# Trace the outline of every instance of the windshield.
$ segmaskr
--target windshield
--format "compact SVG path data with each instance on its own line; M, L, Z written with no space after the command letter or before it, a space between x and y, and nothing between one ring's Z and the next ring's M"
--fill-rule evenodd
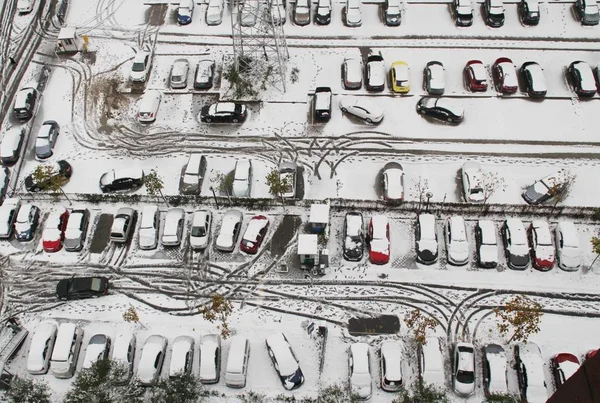
M460 383L473 383L474 381L474 376L473 372L469 371L463 371L459 370L457 373L456 378Z
M144 70L144 63L142 62L135 62L132 67L132 71L139 72L145 71Z
M192 227L191 231L191 235L194 237L202 237L206 235L206 229L203 227Z

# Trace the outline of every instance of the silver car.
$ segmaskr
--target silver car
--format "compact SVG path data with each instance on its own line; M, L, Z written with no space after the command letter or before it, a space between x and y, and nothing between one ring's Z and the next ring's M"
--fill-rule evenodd
M294 21L296 25L304 26L310 24L311 18L311 0L297 0L295 5L294 12Z
M181 89L186 88L187 84L187 80L189 68L189 63L187 59L177 59L173 64L171 69L170 78L170 85L172 89Z
M343 78L343 82L345 89L349 90L360 89L362 86L362 80L363 74L362 61L357 58L345 58L342 66Z
M59 134L59 126L57 122L50 120L46 120L42 125L39 131L37 136L35 148L36 158L39 160L48 158L53 155L53 149L55 145L57 138Z
M232 252L234 249L238 239L243 219L243 214L240 210L230 209L224 215L217 239L216 238L215 248L220 251L227 252Z
M206 13L206 21L207 25L217 25L221 24L222 20L223 11L224 7L223 0L209 0L208 7Z
M163 246L178 246L181 242L183 229L185 221L185 213L183 209L179 208L171 208L166 212L165 222L161 242Z

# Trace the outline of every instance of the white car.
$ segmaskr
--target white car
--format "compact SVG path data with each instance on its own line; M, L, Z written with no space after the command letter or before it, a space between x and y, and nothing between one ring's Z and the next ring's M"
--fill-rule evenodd
M438 61L432 61L428 62L424 70L424 88L429 94L434 95L442 95L445 90L445 69L442 63Z
M504 244L505 255L508 267L514 270L524 270L529 266L530 256L530 252L526 233L522 221L517 218L507 218L501 230Z
M494 395L508 395L509 393L507 382L507 359L505 351L500 345L494 344L489 344L483 348L483 358L482 362L483 366L482 370L483 374L483 381L484 393L488 398Z
M525 343L517 343L515 346L515 357L517 369L518 384L521 394L522 401L529 403L545 403L548 399L548 394L544 372L544 360L541 353L540 347L536 344L531 342Z
M285 0L272 0L271 5L270 14L274 25L281 25L285 24L286 20L286 15Z
M78 251L82 250L85 242L89 221L90 212L84 208L73 208L67 222L67 226L65 231L63 243L66 251Z
M180 376L191 373L194 354L194 339L189 336L178 336L173 343L170 361L169 376L171 378Z
M475 390L475 359L474 348L473 344L460 342L456 344L454 351L453 370L453 383L454 391L460 396L466 397L472 395Z
M347 0L345 9L345 13L346 25L350 27L358 27L362 25L361 0Z
M351 114L359 118L364 120L368 123L378 123L383 119L384 115L383 108L367 99L364 97L342 97L339 103L339 106L342 112Z
M190 245L193 250L204 250L208 245L210 238L212 223L212 212L205 210L198 210L193 213L192 224L190 231Z
M483 171L480 164L476 162L464 162L461 172L462 174L463 195L465 202L479 203L484 202L485 198Z
M555 240L558 262L558 266L565 271L574 271L578 270L581 264L581 256L578 233L574 223L569 221L561 221L556 225L555 232Z
M240 210L230 209L224 215L218 237L216 238L215 248L220 251L227 252L231 252L234 250L241 228L243 218L243 214Z
M259 0L244 0L241 12L240 23L242 27L250 27L256 24L257 15L259 14Z
M139 247L143 250L149 250L157 247L160 218L159 213L158 206L155 205L143 206L141 217L141 222L139 232Z
M250 160L245 159L241 159L236 162L234 171L234 175L232 189L232 193L234 197L250 197L251 192L252 178L252 164Z
M88 343L85 354L83 363L80 369L87 369L91 368L96 361L107 359L110 348L111 342L109 337L103 334L97 334L92 336Z
M372 392L372 384L370 366L370 354L369 345L365 343L353 343L350 347L348 351L349 380L352 393L362 400L370 399Z
M164 246L178 246L181 244L183 229L185 221L185 211L181 208L172 208L167 211L165 218L165 222L163 232L161 239L161 244Z
M493 221L487 220L479 220L475 228L476 249L477 253L478 265L483 268L495 268L498 263L497 229Z
M440 339L436 337L426 337L426 344L418 344L417 346L418 366L420 379L423 383L444 389L445 387L444 362L444 356L442 347L440 343Z
M138 364L137 375L139 382L143 385L152 385L156 383L160 375L164 360L167 344L167 340L165 337L158 335L151 335L146 341L143 347L140 359Z
M35 0L18 0L17 5L17 10L19 14L26 14L31 12L35 3Z
M146 82L149 76L150 71L152 62L152 58L150 53L145 51L137 51L134 57L130 75L131 80L136 83L141 83Z
M267 337L265 341L267 350L273 365L279 376L281 382L286 390L292 390L300 387L304 382L304 377L297 358L294 353L285 335L281 332L277 332Z
M366 71L366 87L368 91L376 92L380 92L385 89L386 75L385 63L383 58L380 52L370 54L367 58Z
M199 378L201 383L206 384L211 384L218 383L219 381L221 369L221 337L217 334L209 334L202 336L200 342L200 351Z
M447 260L449 264L460 266L469 263L469 247L465 222L462 216L453 216L446 221L445 232L445 237L447 252Z
M182 58L175 60L171 68L170 77L169 79L170 83L170 87L173 89L182 89L186 88L189 69L189 60Z
M46 374L48 371L50 358L57 335L57 327L55 323L44 322L36 326L35 331L30 344L27 361L27 370L30 374L37 375Z
M217 25L221 24L224 6L223 0L209 0L208 7L206 13L206 21L207 25Z
M425 213L423 214L419 214L417 222L415 239L416 247L416 261L421 264L429 265L436 264L438 257L438 241L435 215Z
M345 89L350 90L360 89L362 87L363 71L362 61L358 58L351 57L345 58L342 67L342 74L343 82Z
M141 99L137 116L139 123L151 123L155 121L160 104L161 103L162 95L159 91L155 90L150 90L145 92Z
M403 384L402 369L403 344L399 341L391 341L390 340L382 342L380 350L380 362L381 388L386 391L393 392L400 390Z
M122 331L116 335L114 342L112 354L111 358L116 365L122 367L122 369L115 372L116 379L115 380L117 384L126 384L132 376L136 347L136 336L130 331Z
M389 162L383 167L382 177L384 198L386 202L401 202L404 198L404 172L401 164L394 162Z

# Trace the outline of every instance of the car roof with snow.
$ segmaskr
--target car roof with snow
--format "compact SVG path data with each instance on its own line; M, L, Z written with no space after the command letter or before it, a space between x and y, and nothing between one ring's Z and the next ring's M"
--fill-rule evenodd
M215 361L207 358L212 358L215 354L216 349L219 347L219 336L215 334L208 334L203 336L202 336L200 344L200 357L201 357L199 366L200 372L200 377L206 379L213 379L217 377ZM231 349L230 352L231 355Z
M362 216L357 214L346 214L346 232L347 236L358 236L362 231L363 222L362 220Z
M259 216L255 216L251 219L245 232L243 238L248 241L254 242L257 240L260 230L267 226L270 220L266 217L261 215Z
M497 65L501 68L504 74L504 85L509 86L518 86L518 78L516 72L515 65L511 62L502 62Z
M570 221L560 221L557 226L563 234L563 241L565 246L570 247L579 247L579 239L576 227L574 223Z
M362 80L362 63L360 59L351 57L352 58L346 58L343 62L347 64L346 76L347 80L353 82L357 82Z
M493 221L487 220L478 220L478 224L481 230L482 238L482 244L497 244L496 227Z
M127 362L127 358L128 354L129 346L132 339L135 341L135 335L131 331L125 330L118 333L114 340L112 352L112 360L123 362Z
M465 116L464 115L464 107L461 105L457 103L457 101L445 98L437 98L435 102L436 107L440 107L449 111L455 115L461 117Z
M489 370L490 372L488 389L490 394L506 394L508 391L506 378L507 360L506 352L501 346L494 344L490 344L483 348L484 350L486 358L489 364Z
M9 157L13 155L13 151L16 150L23 136L23 129L16 127L14 127L7 130L3 135L0 145L0 156L5 157Z
M487 75L485 67L482 62L478 61L475 63L473 63L469 65L469 67L472 71L475 79L477 80L481 80L482 81L487 80Z
M187 353L191 351L193 355L193 349L194 341L192 337L188 336L178 336L173 342L169 372L169 376L174 376L181 373L185 370L186 361L186 357Z
M392 67L394 71L397 80L408 80L409 76L409 68L407 64L403 62L395 62Z
M149 228L154 226L154 215L158 210L158 206L154 205L147 205L142 208L140 227L141 228Z
M420 225L420 231L421 239L426 240L436 240L435 233L436 227L435 223L435 219L434 215L430 214L420 214L418 218Z
M331 95L332 95L331 91L318 91L320 92L315 92L315 107L317 110L321 110L328 109L331 105Z
M544 361L541 355L541 352L537 344L529 342L527 343L519 343L519 356L526 368L527 372L528 386L545 386L545 378L543 370L544 365Z
M65 209L61 210L55 210L51 212L46 220L42 238L46 239L59 239L61 231L59 230L60 222L61 215L65 213Z
M146 112L154 109L159 101L161 97L160 92L156 90L149 90L144 93L141 99L139 106L139 111Z
M209 109L210 114L225 112L229 112L230 113L235 112L235 108L236 104L232 102L219 102L212 104Z
M380 215L374 215L371 219L373 230L373 239L380 239L387 238L387 228L388 220L386 216Z
M543 220L534 220L532 223L533 228L535 228L537 236L537 240L539 244L547 245L551 243L551 236L549 226L547 222Z
M450 216L449 221L452 233L452 241L466 241L466 233L465 222L462 216Z
M525 70L529 71L532 81L532 85L534 88L534 90L541 91L546 91L547 87L544 72L542 68L538 63L532 63L526 66L525 65Z
M226 230L228 231L233 231L234 225L241 220L242 216L242 212L238 210L232 209L226 212L222 220L221 229L221 233Z
M288 376L294 374L298 370L299 366L290 349L291 348L284 338L283 333L279 332L272 334L266 338L266 343L268 344L276 358L280 374L283 376Z
M386 363L386 376L390 379L401 379L402 376L401 371L401 367L397 365L391 365L389 364L401 362L403 352L403 348L399 341L388 341L382 342L381 347L381 353L382 357L385 357Z
M513 244L515 240L526 240L526 233L523 224L521 220L517 218L507 218L506 221L507 226L510 230L511 237L513 238Z
M586 62L582 61L578 61L573 63L573 67L579 72L581 81L581 87L584 89L596 89L596 85L594 76L592 71L590 67Z
M369 373L369 356L368 354L369 350L369 344L358 342L360 343L353 343L350 347L352 352L353 362L353 369L354 373L360 373L365 374Z
M178 75L182 75L187 72L187 71L189 67L189 63L187 59L176 59L173 64L172 69L172 75L176 76Z
M144 63L145 59L146 56L150 54L149 53L145 51L137 51L135 54L133 62L136 63Z
M138 375L140 378L145 377L149 377L154 371L154 364L156 357L159 353L163 351L163 348L166 343L166 339L162 336L158 335L153 335L148 338L144 344L142 352L141 357L138 363Z
M28 369L35 370L39 370L43 365L44 360L43 355L47 340L53 336L56 337L57 327L55 323L49 322L42 322L36 326L35 331L30 343L27 365Z
M445 69L442 64L437 63L432 63L428 67L431 72L430 87L435 89L438 88L443 88L445 85Z

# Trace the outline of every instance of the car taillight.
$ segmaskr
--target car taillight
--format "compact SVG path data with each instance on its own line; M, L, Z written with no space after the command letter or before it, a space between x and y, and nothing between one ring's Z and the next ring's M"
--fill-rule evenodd
M153 118L151 117L154 117L154 113L151 113L150 112L149 117Z

